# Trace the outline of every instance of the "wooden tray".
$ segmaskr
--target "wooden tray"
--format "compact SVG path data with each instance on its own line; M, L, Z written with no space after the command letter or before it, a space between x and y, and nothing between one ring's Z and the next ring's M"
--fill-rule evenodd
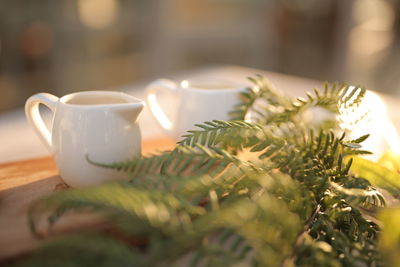
M38 245L42 240L34 237L30 232L27 223L27 209L32 201L47 194L60 190L64 190L65 186L59 176L54 162L51 157L40 158L4 164L0 164L0 260L15 257L23 253L28 252ZM157 139L157 140L144 141L142 150L145 155L154 152L171 149L174 147L174 142L169 139ZM57 225L58 230L75 228L87 224L93 223L93 220L78 217L73 220L62 220L61 225Z

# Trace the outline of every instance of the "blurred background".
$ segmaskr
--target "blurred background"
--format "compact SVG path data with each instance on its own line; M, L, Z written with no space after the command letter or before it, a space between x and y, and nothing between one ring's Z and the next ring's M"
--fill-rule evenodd
M400 96L400 1L376 0L128 0L2 0L0 7L0 113L22 106L28 96L41 91L49 92L60 96L74 91L107 89L156 78L175 72L219 64L233 64L329 81L346 81L350 83L364 85L371 89Z

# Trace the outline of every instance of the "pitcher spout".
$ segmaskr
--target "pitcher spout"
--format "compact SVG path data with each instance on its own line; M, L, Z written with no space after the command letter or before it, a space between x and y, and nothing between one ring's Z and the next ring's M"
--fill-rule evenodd
M114 109L114 111L116 115L128 121L132 122L136 122L140 114L144 107L145 103L141 100L137 98L131 96L127 96L129 102L121 105L117 105Z

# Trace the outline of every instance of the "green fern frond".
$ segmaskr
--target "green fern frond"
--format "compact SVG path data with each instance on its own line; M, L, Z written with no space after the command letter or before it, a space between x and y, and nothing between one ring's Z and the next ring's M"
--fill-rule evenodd
M165 161L169 159L171 155L171 151L167 151L158 155L154 155L147 157L135 158L120 162L108 163L104 163L96 162L87 157L88 162L94 165L105 168L112 169L131 174L145 173L150 172L159 172L160 168Z
M122 217L123 218L129 217L133 227L137 233L151 229L154 231L169 232L176 227L181 228L183 222L182 217L188 217L188 214L201 215L206 211L201 207L194 206L182 199L179 199L170 194L154 191L147 192L137 189L126 183L119 184L112 184L93 188L70 190L51 195L35 202L29 210L28 214L29 224L32 232L38 234L36 227L37 223L45 213L50 213L49 217L49 222L53 224L64 214L71 211L78 212L86 212L90 211L103 213L114 218Z
M273 86L267 79L260 75L256 75L256 78L251 77L247 78L255 85L252 87L246 88L246 91L241 93L241 103L236 105L233 111L229 113L232 120L246 120L246 115L252 112L259 116L264 116L264 111L260 110L257 101L261 100L266 103L263 105L282 106L286 106L288 103L288 99L275 90Z
M79 234L74 234L65 238L53 240L36 250L29 259L23 260L17 266L37 267L38 266L44 267L65 266L97 266L102 267L125 266L132 266L132 264L143 267L148 266L146 258L137 250L128 245L109 236L102 235L97 233L81 233Z
M342 186L336 183L332 182L331 184L331 188L346 196L349 200L351 203L351 198L354 197L362 203L372 205L376 207L381 207L385 206L385 200L382 194L378 191L372 188L351 188Z
M154 235L158 240L157 233L165 235L157 242L169 244L161 251L151 247L148 253L150 259L175 259L175 254L184 255L188 249L198 250L202 245L204 239L209 239L216 232L226 229L234 232L234 236L240 236L233 245L226 247L226 254L235 255L235 259L248 253L249 247L256 252L255 260L261 264L272 260L277 263L282 260L282 257L291 251L291 244L296 236L297 231L293 226L300 227L299 216L292 212L298 212L303 215L308 202L291 204L292 199L301 199L302 192L289 177L268 178L255 173L255 176L247 176L233 183L240 190L241 185L250 185L245 179L252 179L259 189L254 191L251 198L227 198L217 210L210 209L207 213L203 207L191 205L182 197L186 195L192 197L192 194L179 194L179 199L170 194L162 194L158 191L145 191L121 184L110 185L64 192L52 195L35 203L30 212L30 220L34 230L39 215L50 213L50 217L55 223L54 214L58 217L68 211L86 211L101 212L108 216L111 223L127 234ZM290 231L279 232L282 238L277 239L271 234L282 228L282 225L290 226ZM262 240L257 240L254 230L263 236ZM277 253L276 247L284 249ZM226 190L226 184L219 183ZM203 186L210 191L210 186ZM176 235L177 231L184 234ZM189 189L184 185L182 189Z
M198 175L202 175L208 173L215 175L224 171L229 165L233 165L239 168L239 170L243 167L249 167L255 170L262 170L253 163L240 160L237 156L230 154L226 151L217 147L208 148L200 144L195 144L194 147L185 145L178 145L173 151L165 152L159 155L155 155L148 157L138 158L130 160L108 164L90 162L96 165L107 168L129 173L132 180L137 178L155 174L166 174L176 176L188 175L189 174L193 176Z
M358 107L364 98L366 91L364 88L349 86L344 84L340 85L336 83L330 85L325 82L323 92L315 88L313 93L307 93L307 99L302 98L298 98L294 100L284 96L276 94L268 82L264 84L260 76L250 80L255 84L255 88L248 88L244 94L242 103L237 106L231 114L233 119L238 119L245 120L247 115L253 113L252 121L265 125L278 124L278 125L290 122L297 124L303 120L302 114L307 111L317 107L320 107L336 114L341 114L338 117L339 121L350 112ZM367 114L362 114L360 117L354 118L352 124L355 124L364 118ZM264 100L264 103L256 103L258 100Z
M337 84L329 85L326 83L324 86L324 90L322 93L315 89L314 90L314 94L308 93L307 95L307 99L302 98L298 98L291 102L290 106L284 107L281 111L269 114L259 121L259 123L268 125L272 123L278 124L290 122L297 124L305 118L300 117L304 112L312 109L318 107L322 108L336 114L350 108L355 108L363 98L365 93L365 89L355 88L351 86L343 85L338 86Z
M244 199L208 215L200 218L194 222L194 228L197 235L203 235L204 231L211 233L219 229L229 229L238 233L244 240L238 240L249 245L254 249L254 261L261 266L270 264L277 265L282 261L285 256L291 253L292 244L296 238L297 233L301 227L300 221L297 216L289 211L283 202L266 194L255 200L248 200ZM292 230L290 231L279 231L283 228ZM281 238L274 238L278 234ZM229 250L235 250L235 246ZM282 209L277 209L278 205ZM205 224L209 227L204 228ZM279 253L276 248L280 249Z
M238 139L233 138L232 136L237 136L239 132L244 136L249 134L253 135L263 129L263 126L256 123L248 123L244 121L239 120L225 121L218 120L214 120L211 122L204 122L204 124L194 124L201 130L192 130L188 131L188 134L184 135L182 140L177 143L183 145L193 146L196 144L200 144L204 146L213 147L217 146L221 143L228 144L237 143Z

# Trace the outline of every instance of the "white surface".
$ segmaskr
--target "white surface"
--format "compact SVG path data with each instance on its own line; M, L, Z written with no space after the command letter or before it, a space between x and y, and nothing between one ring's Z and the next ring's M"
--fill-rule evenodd
M0 162L5 162L41 156L49 154L44 146L26 121L23 110L16 110L0 116ZM257 74L265 75L274 85L277 89L290 95L302 96L305 91L309 91L316 87L321 87L321 82L303 78L270 72L247 68L232 66L217 66L179 73L171 77L159 77L162 78L169 78L178 81L185 79L203 78L211 76L230 79L240 82L247 82L247 77ZM162 129L151 115L146 106L139 118L139 122L142 132L143 139L150 139L164 136ZM127 86L123 88L116 88L112 89L124 91L140 99L144 99L144 92L145 88L150 81L144 83ZM389 115L394 121L396 126L400 124L400 115L397 114L397 107L400 103L398 99L383 97L384 101L389 105Z

